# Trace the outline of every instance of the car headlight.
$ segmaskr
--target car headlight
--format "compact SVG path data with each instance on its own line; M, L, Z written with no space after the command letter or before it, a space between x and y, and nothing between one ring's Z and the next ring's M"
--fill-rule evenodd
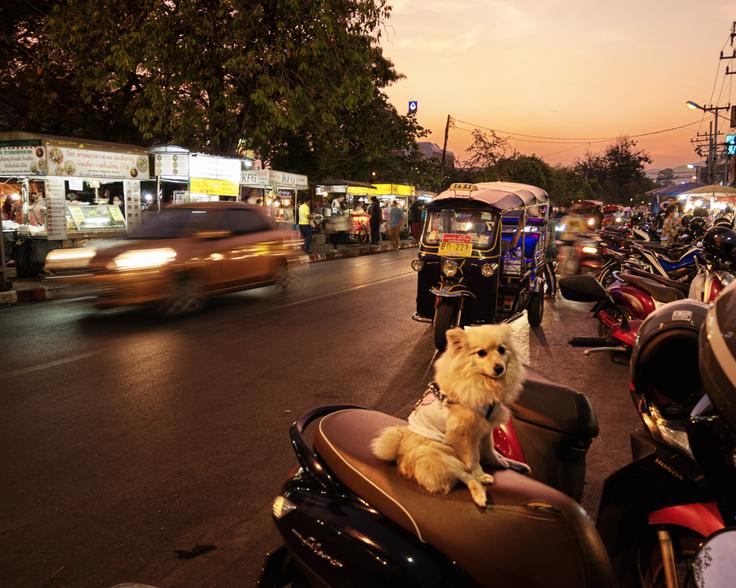
M481 274L485 277L491 277L495 272L498 268L498 264L496 263L491 264L487 263L481 266Z
M411 266L414 271L419 272L423 267L423 261L419 259L415 259L411 262Z
M452 277L456 275L458 271L459 266L457 262L451 259L447 259L442 262L442 271L446 277Z
M594 255L598 253L598 249L596 247L592 246L583 246L582 248L582 252L586 254L589 254Z
M161 248L159 249L133 250L125 252L115 257L110 265L111 269L124 270L151 269L162 266L173 261L176 257L176 251L170 248Z
M86 267L96 254L96 248L83 247L81 248L55 249L49 252L45 261L47 269L56 269Z

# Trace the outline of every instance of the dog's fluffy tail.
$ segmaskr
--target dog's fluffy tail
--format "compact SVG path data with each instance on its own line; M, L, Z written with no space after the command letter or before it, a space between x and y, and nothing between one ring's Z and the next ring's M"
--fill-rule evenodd
M391 461L396 461L403 438L408 430L406 426L392 426L382 430L380 434L371 442L371 449L374 455L382 460Z

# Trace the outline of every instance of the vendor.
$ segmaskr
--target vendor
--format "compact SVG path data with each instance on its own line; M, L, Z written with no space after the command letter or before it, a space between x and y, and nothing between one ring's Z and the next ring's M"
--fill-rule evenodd
M29 224L33 226L45 226L46 216L46 205L45 198L37 192L31 192L29 196L29 203L28 214Z

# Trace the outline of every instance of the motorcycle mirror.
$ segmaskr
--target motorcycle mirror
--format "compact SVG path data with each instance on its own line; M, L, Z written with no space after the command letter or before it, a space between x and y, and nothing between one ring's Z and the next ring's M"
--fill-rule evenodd
M560 291L565 299L582 302L595 302L609 299L609 295L603 286L593 276L587 275L577 275L563 278L559 280Z
M693 564L695 583L698 588L720 588L726 586L733 585L733 581L736 576L736 534L736 529L731 528L720 531L711 536L701 548Z

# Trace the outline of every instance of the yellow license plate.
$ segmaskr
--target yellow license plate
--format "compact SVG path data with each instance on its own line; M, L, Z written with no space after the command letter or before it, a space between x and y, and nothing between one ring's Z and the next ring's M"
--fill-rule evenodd
M472 257L472 243L460 242L450 242L444 241L440 243L438 253L440 256L459 257Z

